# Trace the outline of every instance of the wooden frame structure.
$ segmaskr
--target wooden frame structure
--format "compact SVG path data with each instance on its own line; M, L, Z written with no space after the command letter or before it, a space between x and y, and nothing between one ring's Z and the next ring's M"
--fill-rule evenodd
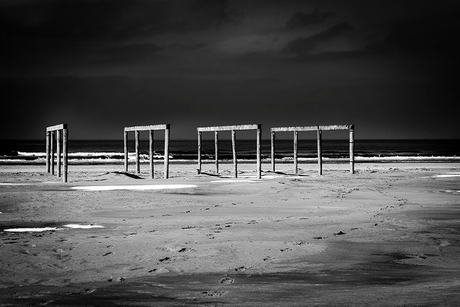
M154 139L154 130L165 130L164 145L164 178L168 180L169 174L169 144L170 124L160 124L158 125L137 126L127 127L124 128L124 159L125 171L128 172L128 132L133 131L135 135L136 174L140 174L139 149L139 137L140 131L149 131L149 149L150 171L150 178L153 179L154 177L154 161L153 157Z
M316 126L290 127L277 127L271 128L271 155L272 171L275 172L275 132L294 132L294 162L295 174L298 174L298 157L297 159L298 150L297 146L298 140L298 132L303 131L317 131L317 143L318 165L318 174L322 176L322 131L331 130L349 130L349 150L350 172L354 175L354 125L318 125Z
M218 148L218 131L230 131L232 140L233 165L234 171L234 177L237 178L237 163L236 140L236 131L241 130L256 130L257 136L257 176L260 180L261 176L261 124L249 124L247 125L237 125L225 126L203 127L197 127L198 139L198 173L201 174L201 165L202 167L201 156L202 132L214 132L215 138L215 158L216 172L219 173Z
M50 126L46 128L46 165L47 173L55 174L54 165L54 138L56 141L56 146L57 166L58 170L57 173L57 177L61 177L63 172L63 182L67 182L68 178L68 128L67 124L57 124L59 125ZM61 133L62 135L62 153L61 150ZM62 156L62 169L61 166L61 154Z

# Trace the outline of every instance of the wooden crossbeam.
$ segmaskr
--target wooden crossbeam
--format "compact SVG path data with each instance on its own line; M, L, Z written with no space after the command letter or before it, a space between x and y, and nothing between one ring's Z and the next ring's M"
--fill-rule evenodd
M215 132L214 142L215 140L215 157L216 173L220 172L219 171L218 154L218 131L231 131L232 141L233 166L234 170L234 175L237 179L237 165L236 142L236 130L256 130L257 132L256 139L257 137L257 145L256 143L257 151L257 175L260 180L261 176L261 124L248 124L246 125L236 125L222 126L200 127L197 128L198 138L198 172L200 175L202 166L201 159L201 154L202 132Z
M352 124L350 125L327 125L305 126L279 127L275 127L271 128L271 157L272 171L275 172L275 136L276 132L294 132L294 165L295 173L298 174L298 157L297 152L298 148L297 144L298 140L298 132L303 131L317 131L317 140L318 162L318 171L319 175L322 175L322 131L331 130L349 130L349 138L350 172L354 174L354 125Z
M215 131L223 131L242 130L251 130L260 129L261 124L248 124L246 125L238 125L220 126L202 127L198 127L197 130L198 132Z
M315 126L302 126L282 127L275 127L271 128L272 133L273 132L285 132L304 131L309 131L324 130L322 131L331 130L348 130L353 129L353 125L317 125Z
M148 125L140 126L124 127L124 159L125 171L128 172L128 132L135 132L135 152L136 173L140 175L140 161L139 157L140 153L140 141L139 137L140 131L149 131L149 149L150 171L150 178L153 179L154 177L154 166L153 155L154 139L153 130L164 130L165 134L164 141L164 178L167 179L169 178L169 147L170 135L169 137L170 124L159 124L155 125Z
M124 131L128 132L129 131L140 131L159 130L164 130L169 128L169 124L159 124L157 125L152 125L138 126L126 127L125 126Z
M46 128L46 130L47 132L60 130L65 129L67 129L67 124L57 124L59 125L50 126Z

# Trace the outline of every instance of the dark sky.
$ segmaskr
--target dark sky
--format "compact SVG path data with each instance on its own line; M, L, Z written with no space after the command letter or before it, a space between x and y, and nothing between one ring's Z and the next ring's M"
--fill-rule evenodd
M2 103L0 139L44 139L45 126L68 122L71 137L77 139L121 139L124 126L171 123L171 138L195 138L197 126L261 123L267 138L269 127L327 124L356 124L356 138L460 138L459 73L460 1L390 0L313 0L228 0L102 0L1 0L0 5L0 86Z

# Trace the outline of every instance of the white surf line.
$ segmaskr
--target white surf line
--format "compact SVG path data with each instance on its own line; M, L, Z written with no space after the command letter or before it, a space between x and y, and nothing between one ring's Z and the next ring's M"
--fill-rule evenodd
M121 190L154 190L171 189L194 188L198 186L190 184L167 184L165 185L124 185L102 186L82 186L72 187L72 189L79 190L94 191L98 191Z
M10 183L0 182L0 186L9 186L14 185L12 186L18 185L16 186L28 185L32 185L29 183Z

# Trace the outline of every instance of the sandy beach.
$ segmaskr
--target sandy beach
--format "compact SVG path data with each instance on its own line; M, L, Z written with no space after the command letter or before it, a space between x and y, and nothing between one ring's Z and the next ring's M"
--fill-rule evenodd
M269 171L270 165L264 162L262 178L257 180L254 163L239 163L238 179L233 178L231 164L220 164L221 174L216 175L212 164L203 164L203 174L197 174L195 164L171 164L170 179L162 179L162 165L158 163L156 179L148 179L147 164L139 176L124 173L121 165L70 165L68 184L47 173L42 165L6 165L0 167L0 306L34 305L47 306L375 306L457 306L460 296L460 166L456 163L356 163L356 173L350 175L347 164L325 164L322 176L317 175L316 164L300 164L300 175L293 175L293 164L279 164L275 173ZM49 227L46 231L35 232L38 227Z

